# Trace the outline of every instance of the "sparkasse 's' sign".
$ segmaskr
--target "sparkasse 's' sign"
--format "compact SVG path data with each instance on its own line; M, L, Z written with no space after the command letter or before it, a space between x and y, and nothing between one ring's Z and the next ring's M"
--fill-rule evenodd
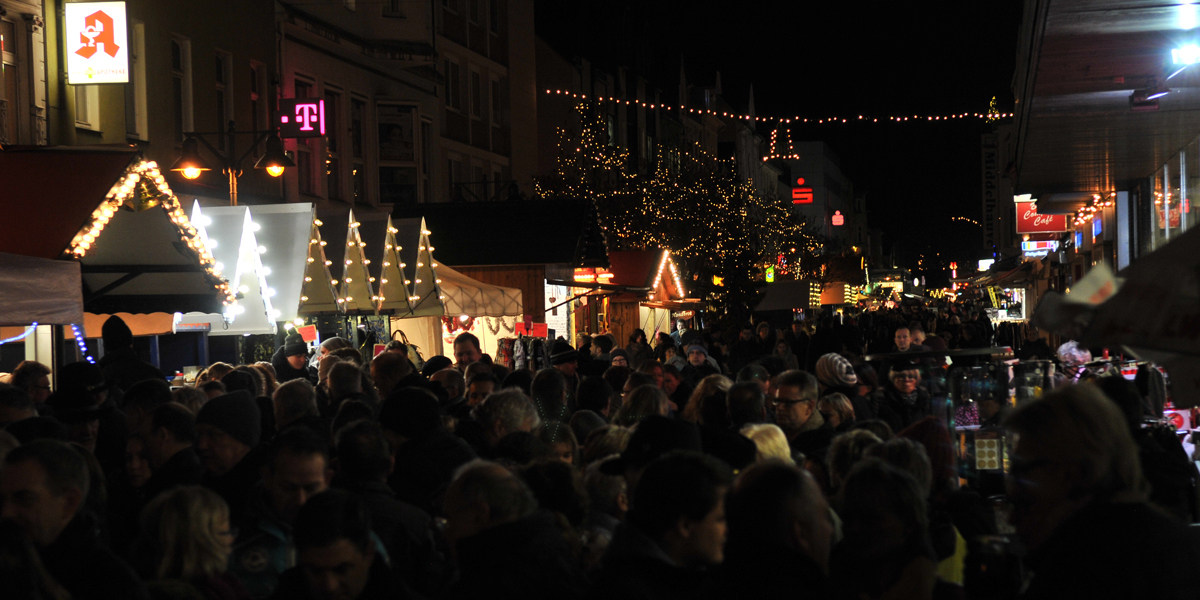
M129 59L125 2L79 2L65 4L65 36L68 84L83 85L103 83L127 83L129 79Z

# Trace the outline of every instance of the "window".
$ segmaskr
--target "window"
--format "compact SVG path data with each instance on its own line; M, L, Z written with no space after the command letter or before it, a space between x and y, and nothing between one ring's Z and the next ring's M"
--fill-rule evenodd
M488 200L487 192L488 184L484 169L481 165L474 165L472 172L472 191L476 200Z
M16 31L15 22L0 20L0 69L2 73L0 80L0 143L13 143L18 140L19 88Z
M496 79L492 79L490 83L490 89L491 112L490 116L491 122L495 127L500 124L501 103L500 90L500 82Z
M448 171L447 171L449 187L449 199L459 201L464 200L464 191L461 186L463 165L461 160L456 157L452 156L448 158Z
M453 13L457 13L459 9L459 0L442 0L442 5L444 9L448 11Z
M482 119L483 115L483 91L480 73L476 71L470 71L471 112L472 118Z
M352 98L350 118L352 177L354 202L360 204L368 203L365 187L365 166L363 156L363 145L364 123L366 108L366 101L358 98Z
M326 188L327 198L331 200L342 200L340 173L341 165L340 160L341 154L340 139L342 135L338 125L338 119L341 107L341 95L327 89L324 96L327 134L325 138L326 154L325 168L326 172Z
M313 138L298 138L296 142L296 160L299 192L313 194L314 183L313 150ZM313 84L297 78L294 83L294 98L313 98Z
M432 121L428 119L422 119L420 133L422 182L425 202L433 202L433 193L431 181L432 173L432 140L433 136L432 129Z
M379 136L378 152L379 150L379 202L393 204L412 204L418 201L419 176L418 169L418 149L416 135L416 128L418 121L417 107L413 105L393 103L379 103L377 107L377 128Z
M402 5L405 0L385 0L383 7L383 17L404 18L407 16L406 15L403 9Z
M99 101L99 89L97 85L76 85L74 90L75 100L75 117L76 127L100 132Z
M500 17L498 0L489 0L489 28L492 34L498 34L499 30L499 23Z
M253 131L260 132L265 130L265 124L266 96L264 88L265 78L265 72L262 64L252 62L250 68L250 98L251 120Z
M444 64L445 66L446 88L446 102L448 107L457 110L462 110L461 85L461 67L457 62L447 59Z
M468 4L469 19L471 23L480 23L480 16L479 14L483 0L466 0Z
M145 45L145 24L131 21L129 35L129 57L130 63L129 72L130 80L125 86L125 99L126 133L127 138L145 141L148 139L147 94L144 51Z
M190 40L176 36L171 40L171 57L172 73L173 125L174 132L177 144L183 141L185 132L193 131L192 77Z
M506 199L504 195L507 191L507 190L503 188L502 171L500 167L494 165L492 173L492 187L490 200L500 201Z
M232 96L232 72L231 68L232 58L228 53L218 51L215 56L215 68L214 72L215 86L215 111L217 127L215 131L226 131L228 127L228 121L233 120ZM218 148L224 151L226 143L225 136L218 136Z

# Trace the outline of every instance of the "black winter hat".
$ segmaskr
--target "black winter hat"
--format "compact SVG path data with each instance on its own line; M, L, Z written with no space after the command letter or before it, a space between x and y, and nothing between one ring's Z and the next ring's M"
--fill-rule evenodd
M96 402L96 396L85 387L71 386L65 386L55 391L47 398L46 402L53 410L53 414L56 419L64 423L75 423L96 420L108 413L112 408L108 405L102 405Z
M133 336L132 332L128 326L119 316L113 315L108 318L104 323L102 327L102 338L105 345L111 349L125 348L132 345L133 341Z
M258 396L258 388L253 376L246 372L234 370L230 372L221 378L221 382L224 386L227 392L233 392L243 390L247 392L252 396Z
M284 355L288 357L298 355L307 355L308 350L307 345L299 334L294 333L287 336L284 347Z
M393 391L385 400L380 408L378 420L382 427L410 439L419 439L433 432L442 426L443 413L435 396L429 390L413 387Z
M92 393L97 393L108 389L112 386L107 383L100 367L94 364L83 361L79 361L62 366L59 370L58 375L59 389L80 388Z
M251 448L258 445L261 434L261 416L258 407L250 391L240 390L213 398L203 405L196 418L196 425L211 425Z
M550 356L551 362L555 366L572 362L577 362L579 358L579 353L568 343L565 340L559 339L553 343Z

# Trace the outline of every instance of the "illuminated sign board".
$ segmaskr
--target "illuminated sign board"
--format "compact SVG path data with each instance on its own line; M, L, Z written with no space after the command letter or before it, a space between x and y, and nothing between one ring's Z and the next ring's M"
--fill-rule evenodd
M982 259L978 261L978 271L985 271L991 268L993 263L994 265L995 259Z
M814 200L812 187L796 187L792 189L792 196L793 204L799 205L800 204L812 204Z
M839 211L835 211L835 213L832 217L831 221L833 226L842 226L844 223L844 217Z
M325 135L326 131L324 100L318 99L281 99L278 117L279 135L283 138L298 138L319 137Z
M1017 215L1016 226L1016 233L1021 234L1065 232L1070 230L1067 215L1038 215L1036 202L1015 202Z
M1049 251L1056 251L1058 248L1058 241L1025 241L1021 243L1022 251L1028 253L1028 252Z
M775 278L775 270L773 265L771 265L766 267L765 274L765 278L766 282L774 282Z
M129 56L125 2L80 2L65 4L64 24L67 64L67 80L70 85L83 85L105 83L127 83L129 79Z

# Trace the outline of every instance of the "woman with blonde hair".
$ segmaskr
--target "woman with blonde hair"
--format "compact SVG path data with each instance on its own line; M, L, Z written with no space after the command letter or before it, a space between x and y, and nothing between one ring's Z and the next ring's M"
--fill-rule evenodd
M839 433L843 433L849 430L854 424L856 420L854 409L850 401L844 394L835 392L821 397L818 401L818 410L824 415L831 426Z
M689 398L687 404L680 415L681 419L694 423L703 422L705 398L719 396L723 399L734 383L728 377L718 374L713 374L705 377L699 382Z
M787 438L781 428L774 424L755 423L746 425L739 431L742 435L754 442L757 448L756 462L761 462L773 459L781 460L789 464L795 464Z
M144 579L169 579L190 583L212 600L249 599L250 595L236 578L227 572L227 565L236 533L230 526L229 508L223 499L213 491L200 486L186 486L173 489L154 498L143 511L141 517L142 537L138 545L138 555L141 559L141 571Z

